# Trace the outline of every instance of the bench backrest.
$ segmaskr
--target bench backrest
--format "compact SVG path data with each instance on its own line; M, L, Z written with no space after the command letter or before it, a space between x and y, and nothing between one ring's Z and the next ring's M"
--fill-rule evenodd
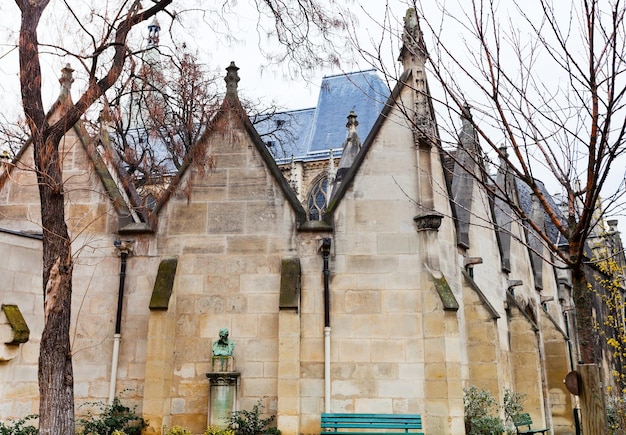
M533 423L529 413L522 413L514 416L513 415L513 420L516 427L521 426L531 426Z
M392 429L403 430L407 433L409 429L422 429L422 422L421 415L417 414L363 414L341 413L323 413L321 416L321 429L354 429Z

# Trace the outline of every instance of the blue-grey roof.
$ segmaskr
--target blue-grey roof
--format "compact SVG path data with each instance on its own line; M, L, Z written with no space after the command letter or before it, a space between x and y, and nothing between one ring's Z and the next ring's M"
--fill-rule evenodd
M276 113L269 118L254 124L256 129L265 142L274 159L278 161L289 160L293 156L301 156L306 155L308 148L307 138L309 137L315 114L315 108L303 109Z
M255 126L261 136L266 137L267 132L276 126L276 121L287 124L285 142L282 147L274 144L268 147L277 162L282 163L290 160L292 156L296 160L312 160L328 157L329 150L333 149L333 154L338 156L348 133L346 127L347 117L352 110L356 113L358 122L357 132L362 141L366 138L383 108L390 94L387 84L377 74L374 69L365 71L323 77L316 108L277 113L271 120Z
M521 207L526 215L530 216L532 205L532 193L530 187L525 183L518 179L516 179L516 185L518 193L518 198ZM546 214L545 219L545 231L550 240L558 246L565 242L560 232L554 224ZM548 192L544 183L539 180L535 180L539 188L545 197L551 208L559 218L564 222L566 222L565 218L562 213L560 208L557 204L554 197Z

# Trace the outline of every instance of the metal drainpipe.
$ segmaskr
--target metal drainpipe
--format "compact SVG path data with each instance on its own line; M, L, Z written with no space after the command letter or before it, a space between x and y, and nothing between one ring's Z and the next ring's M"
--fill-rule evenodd
M121 337L121 326L124 291L126 272L127 259L130 251L129 246L130 241L123 242L116 240L114 244L120 254L120 268L119 279L118 298L115 329L113 343L113 350L111 366L110 386L109 391L108 404L110 405L114 402L115 395L117 376L119 352Z
M329 280L330 273L329 266L329 260L331 244L331 238L323 238L321 248L323 259L324 293L324 379L325 402L324 411L326 413L330 413L331 393L331 379L330 366L331 350L330 341L331 337L330 316L330 303Z

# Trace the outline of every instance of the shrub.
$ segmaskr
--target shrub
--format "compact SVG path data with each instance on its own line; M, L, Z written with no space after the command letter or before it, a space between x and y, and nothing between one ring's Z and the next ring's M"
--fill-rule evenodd
M514 424L513 417L518 414L522 413L524 409L523 407L523 403L526 397L525 394L515 392L505 387L504 390L504 403L503 407L505 418L505 422L507 434L517 434L517 430Z
M235 435L233 430L229 428L223 428L216 426L211 425L206 428L203 435Z
M0 422L0 435L38 435L38 429L31 425L25 425L30 420L37 419L39 415L30 415L18 420L11 420L7 423Z
M490 391L483 389L479 389L473 385L468 388L464 388L465 429L467 435L487 435L502 434L504 427L502 420L497 415L499 408L496 399L491 395Z
M85 417L78 420L79 432L84 435L112 435L116 431L125 435L140 435L142 430L146 425L145 420L136 414L135 410L122 405L118 398L114 398L112 405L107 405L101 402L91 402L86 405L94 405L101 412L97 415L90 410Z
M606 402L607 424L609 430L608 435L617 435L622 434L621 428L626 427L626 421L625 402L624 398L616 395L607 397Z
M165 435L192 435L191 431L187 429L177 425L174 426L168 429L164 434Z
M254 435L263 434L280 435L280 430L269 426L276 417L273 415L267 418L262 418L261 414L263 407L260 399L253 407L251 410L247 410L235 411L231 413L228 426L236 435Z

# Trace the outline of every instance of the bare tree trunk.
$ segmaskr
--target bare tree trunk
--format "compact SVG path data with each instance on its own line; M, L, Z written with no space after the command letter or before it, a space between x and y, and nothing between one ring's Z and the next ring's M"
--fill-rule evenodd
M574 235L569 238L568 242L570 257L570 268L572 276L572 293L576 315L577 331L579 343L580 359L579 363L592 364L599 362L599 353L595 342L593 304L593 297L584 268L584 264L582 260L584 257L583 243Z
M43 107L41 95L41 72L38 48L37 28L42 14L50 0L15 0L21 11L21 22L19 46L20 62L20 77L23 107L32 137L35 163L40 195L43 236L43 279L45 323L41 341L39 358L40 422L39 433L43 435L70 435L74 433L73 376L69 335L71 301L71 284L72 266L71 245L65 220L62 170L58 152L59 142L64 132L55 132L49 127Z
M592 306L592 297L584 271L582 267L572 269L572 285L573 297L576 311L577 327L581 362L586 364L597 363L596 352L594 340L594 330Z
M40 434L71 434L75 433L74 418L73 374L69 332L70 328L72 284L72 270L73 266L70 241L64 214L64 197L58 149L59 140L49 138L43 146L35 146L35 160L38 176L44 237L43 246L44 319L45 323L40 346L39 366L40 416Z

